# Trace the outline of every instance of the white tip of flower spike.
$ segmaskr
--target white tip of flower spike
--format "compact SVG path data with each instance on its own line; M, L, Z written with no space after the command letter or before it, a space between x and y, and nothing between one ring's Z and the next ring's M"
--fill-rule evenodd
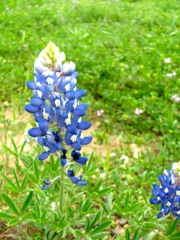
M180 162L176 162L172 164L172 169L171 170L172 174L178 177L180 177Z
M49 42L47 46L42 50L35 62L34 68L35 66L35 71L36 71L40 74L41 74L46 71L51 70L57 72L61 71L62 69L62 62L66 59L65 54L64 52L60 52L59 48L52 42Z

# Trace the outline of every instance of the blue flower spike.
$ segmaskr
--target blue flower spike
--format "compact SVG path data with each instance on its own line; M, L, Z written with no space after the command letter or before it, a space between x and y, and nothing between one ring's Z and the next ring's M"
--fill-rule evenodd
M170 213L174 216L177 217L180 221L180 162L176 162L172 164L172 167L170 171L166 170L164 170L163 175L159 175L158 178L160 182L160 185L154 184L153 183L152 193L153 197L150 199L150 203L154 205L160 205L160 211L156 217L160 218Z
M79 89L76 86L78 74L76 70L76 65L72 62L64 62L66 57L54 43L50 42L45 48L44 48L35 61L34 68L34 81L27 81L26 86L32 91L33 95L30 103L25 105L25 110L33 115L36 123L35 127L29 129L28 134L32 137L36 139L40 146L41 146L45 149L39 154L38 159L42 161L46 160L50 155L59 152L60 156L60 162L61 166L65 167L75 163L80 167L88 161L88 157L82 157L80 151L83 145L89 144L92 140L92 136L83 137L83 131L88 129L91 127L91 123L81 119L85 116L88 105L80 103L81 98L86 94L85 90ZM74 174L73 169L69 169L67 175L71 182L79 186L84 186L88 183L83 180L81 175L77 177ZM44 190L48 189L52 184L52 180L43 180L44 184L41 188ZM70 154L68 154L68 149L70 149ZM72 159L67 158L69 155Z

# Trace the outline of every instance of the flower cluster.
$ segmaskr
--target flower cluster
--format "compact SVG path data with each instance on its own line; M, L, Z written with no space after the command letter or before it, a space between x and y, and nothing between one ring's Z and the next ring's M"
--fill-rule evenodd
M155 205L161 204L160 205L160 211L157 216L159 218L170 213L175 216L180 220L180 162L176 163L173 163L172 168L170 171L166 170L165 169L163 175L159 175L158 178L161 184L160 185L154 184L153 185L152 193L154 197L150 199L150 202Z
M180 102L180 97L176 94L172 96L172 100L174 100L176 102Z
M142 114L143 112L143 110L138 108L135 109L135 114L138 115Z
M28 134L32 137L36 138L39 144L44 147L44 151L38 157L39 160L45 160L51 153L62 152L62 156L60 158L60 162L62 166L68 165L69 161L67 158L67 149L72 148L71 156L73 161L80 165L86 164L87 158L81 156L80 152L82 145L88 145L92 140L92 136L83 137L83 130L87 130L91 125L91 123L84 120L81 118L86 114L87 104L80 104L80 100L85 94L85 90L79 90L76 86L77 78L78 74L75 70L75 65L73 62L67 63L63 63L65 59L65 54L59 50L59 49L54 43L50 42L44 50L39 55L35 62L34 69L34 77L35 81L27 81L26 85L33 92L33 96L29 104L25 105L25 110L30 113L32 113L37 124L36 127L29 129ZM79 185L85 185L84 182L81 184L82 180L80 177L78 181L72 180L72 174L75 179L73 174L68 172L67 175L73 183ZM44 182L44 189L51 185Z

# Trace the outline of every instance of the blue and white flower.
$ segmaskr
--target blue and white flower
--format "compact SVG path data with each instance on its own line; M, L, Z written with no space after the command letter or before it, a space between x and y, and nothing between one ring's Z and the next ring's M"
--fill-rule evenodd
M72 163L76 163L80 166L86 164L88 157L82 157L80 151L83 145L89 144L92 140L92 136L83 137L83 131L91 127L91 123L84 120L81 118L86 115L87 104L81 104L80 100L85 94L85 90L78 89L76 85L78 74L75 70L76 66L73 62L65 62L64 64L65 56L54 43L50 42L44 50L39 55L34 64L34 81L27 81L26 85L33 92L33 96L29 104L25 105L25 110L28 112L33 114L37 126L29 129L28 134L37 140L37 142L45 149L38 157L39 160L44 160L48 158L50 154L60 152L60 164L65 167ZM76 177L74 176L74 172L71 168L67 174L72 183L82 186L86 185L86 181L82 180L82 176ZM51 184L45 180L42 189L48 189ZM68 149L71 148L70 160L68 158Z

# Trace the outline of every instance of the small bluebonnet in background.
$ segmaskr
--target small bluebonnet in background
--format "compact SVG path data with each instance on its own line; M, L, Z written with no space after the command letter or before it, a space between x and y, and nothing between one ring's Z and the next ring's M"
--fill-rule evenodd
M180 162L177 162L172 164L172 168L170 171L166 170L165 169L163 175L159 175L158 178L160 182L160 185L154 184L153 183L153 187L152 192L153 196L150 200L151 203L155 205L159 205L160 203L160 211L157 216L159 218L170 213L176 217L180 220Z
M50 42L44 50L39 55L35 61L34 70L34 81L27 81L26 85L33 92L33 96L29 104L25 105L25 110L28 112L33 114L37 126L28 130L28 134L32 137L36 138L38 143L45 149L37 158L41 161L46 160L51 153L59 153L61 167L68 166L72 163L76 163L80 166L85 165L88 159L87 157L82 157L80 151L83 145L89 144L92 140L91 136L83 137L83 130L87 130L91 127L91 123L82 119L82 117L86 115L87 104L80 104L80 99L85 95L85 91L77 88L76 85L78 74L75 70L75 65L73 62L63 63L65 59L65 54L59 50L59 48L54 43ZM83 180L81 175L75 178L74 169L68 169L67 175L72 183L82 186L86 185L88 183ZM52 182L48 180L44 180L43 190L47 189L51 186Z

